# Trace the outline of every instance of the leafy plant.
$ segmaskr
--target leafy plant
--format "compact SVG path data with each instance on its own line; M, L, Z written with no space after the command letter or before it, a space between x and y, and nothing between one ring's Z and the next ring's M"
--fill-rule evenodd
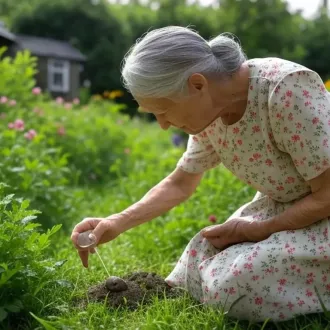
M47 256L46 251L50 244L50 238L62 227L58 224L45 232L41 232L39 223L34 222L40 211L29 209L29 201L17 198L13 194L9 195L4 195L5 184L0 184L0 214L1 218L0 225L0 306L0 322L6 321L12 324L14 315L20 312L24 314L29 311L38 311L41 303L38 297L42 291L49 291L58 283L55 278L56 274L56 269L64 263L62 262L56 262Z
M37 59L30 55L29 51L24 51L18 52L16 56L13 58L7 56L3 57L6 50L3 46L0 50L0 59L1 57L0 65L1 77L0 86L1 96L5 96L10 100L16 102L19 100L22 105L26 105L26 103L33 100L34 95L30 92L35 85L35 80L34 78L37 71L36 69Z

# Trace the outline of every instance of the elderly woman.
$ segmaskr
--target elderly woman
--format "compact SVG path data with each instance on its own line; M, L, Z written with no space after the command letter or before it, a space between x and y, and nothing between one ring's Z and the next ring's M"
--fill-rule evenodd
M229 315L242 319L260 321L269 318L276 320L290 319L296 315L323 311L316 290L330 309L330 244L329 235L330 199L330 98L319 75L304 66L277 58L260 58L247 60L240 46L228 36L221 35L208 42L192 30L181 27L167 27L150 32L137 42L126 56L122 72L125 84L144 111L154 114L161 128L177 127L190 134L187 150L178 162L177 168L136 203L120 213L103 218L86 218L73 229L72 238L84 266L88 267L89 250L78 248L77 235L92 228L97 244L102 244L112 240L125 231L159 216L190 197L200 182L205 171L222 164L242 181L259 190L253 200L242 206L222 224L204 228L192 238L172 271L165 280L171 286L184 288L198 301L229 311Z

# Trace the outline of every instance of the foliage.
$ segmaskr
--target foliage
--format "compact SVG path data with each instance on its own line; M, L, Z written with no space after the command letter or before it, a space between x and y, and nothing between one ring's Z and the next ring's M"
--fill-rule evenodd
M92 93L106 90L110 86L111 89L117 89L121 86L119 68L118 64L122 58L130 40L126 36L127 32L125 27L108 9L103 0L93 5L93 1L81 0L69 1L60 0L53 2L48 2L40 1L29 14L25 13L21 16L14 18L12 29L15 32L34 35L42 37L48 37L69 42L82 51L88 58L82 78L88 78L91 82ZM56 20L52 19L56 16Z
M73 217L79 204L79 195L68 194L68 186L74 186L80 184L102 183L116 179L116 173L112 166L119 166L124 174L129 171L128 161L129 153L129 147L132 141L128 139L126 132L128 119L118 114L122 106L116 106L111 102L92 101L88 106L81 107L77 104L66 103L60 98L53 102L47 101L40 90L35 88L31 89L33 80L29 83L30 76L25 77L22 69L21 80L15 80L5 88L7 95L17 96L17 99L11 99L4 95L0 97L0 125L1 129L0 138L1 145L0 180L10 185L11 192L30 200L32 207L37 208L43 212L38 219L47 227L57 223L63 223L67 229L67 218ZM27 53L18 53L17 57L12 61L6 58L1 61L2 73L5 79L21 69L22 62L18 60L24 58L25 72L31 72L29 64L33 62ZM118 90L115 95L120 95Z
M30 200L32 206L42 211L40 220L46 227L61 222L75 210L74 201L78 201L77 196L68 196L66 190L71 178L75 177L74 172L67 167L67 156L54 146L49 146L45 128L32 118L38 117L32 107L35 102L43 101L44 97L33 93L39 93L39 89L32 89L34 81L31 75L34 70L34 60L26 52L17 54L16 58L12 60L5 58L0 61L0 65L5 86L2 90L7 93L2 95L0 101L0 110L1 114L0 125L0 142L2 147L0 151L1 158L0 165L0 182L5 182L11 187L9 191Z
M61 284L56 278L58 275L56 269L61 266L64 262L56 262L47 256L46 251L50 244L50 237L60 229L61 225L56 226L43 233L38 231L39 224L33 221L37 216L35 215L41 212L28 209L30 203L26 200L15 198L13 194L4 196L4 185L0 184L0 212L1 216L0 233L0 303L0 322L6 322L11 327L15 328L14 323L17 318L16 314L20 313L19 318L23 318L23 315L32 310L40 307L41 303L39 300L41 291L51 293L52 289Z
M67 108L67 105L52 103L38 103L36 107L44 112L44 116L39 116L35 114L31 114L30 121L42 130L45 135L47 148L61 150L61 154L66 155L67 162L67 166L76 176L72 177L71 184L85 184L104 183L111 180L116 179L116 175L111 170L112 165L119 162L123 172L127 173L128 169L128 154L127 150L132 142L127 133L128 118L117 114L122 107L109 102L93 101L89 105L82 107Z
M35 81L34 77L36 73L36 57L31 57L29 51L19 52L15 58L3 57L6 48L2 47L4 48L0 48L0 69L1 73L0 88L1 94L6 96L9 100L7 101L13 100L15 103L18 98L23 106L24 105L33 98L33 94L30 92L35 85Z

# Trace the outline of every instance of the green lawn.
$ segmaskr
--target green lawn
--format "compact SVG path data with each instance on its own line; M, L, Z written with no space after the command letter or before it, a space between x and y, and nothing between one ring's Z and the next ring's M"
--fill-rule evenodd
M59 289L50 297L43 297L46 305L39 315L56 329L176 329L300 329L330 329L325 318L318 316L309 317L275 325L270 323L251 325L226 318L221 311L202 306L187 295L181 298L160 300L155 299L152 305L141 307L137 311L110 310L102 303L91 303L86 307L80 305L78 301L85 297L88 287L105 279L106 275L102 265L96 255L91 256L89 270L84 269L67 235L62 234L54 244L53 253L57 260L67 259L66 263L61 270L61 278L72 283L72 287ZM163 276L169 273L189 240L196 232L205 226L209 225L208 216L215 213L221 222L238 206L252 198L254 191L240 183L226 169L220 168L207 173L196 193L190 200L174 209L166 215L120 235L117 239L99 248L100 253L111 275L119 276L136 270L153 271ZM122 179L120 184L86 189L82 191L85 196L81 209L81 218L89 216L103 216L120 210L142 196L146 188L151 186L164 174L157 172L157 163L147 169L152 179L141 179L141 172L134 172L128 177ZM68 219L73 224L81 219Z
M117 329L129 330L144 329L197 329L330 329L325 315L314 315L275 325L268 322L254 325L229 319L218 310L203 306L187 295L176 299L155 299L151 305L144 306L133 312L128 310L110 310L102 303L86 303L88 287L105 280L107 276L97 255L91 256L89 270L84 269L70 240L71 229L85 217L104 217L122 210L138 200L152 187L173 170L184 149L176 147L171 143L173 131L163 132L157 125L138 118L131 119L119 112L122 106L109 101L93 100L86 106L75 105L71 110L49 99L47 95L35 95L30 93L34 83L33 60L27 55L19 55L18 60L12 63L6 60L1 60L3 92L10 99L16 98L14 106L2 101L0 105L0 145L0 329L6 330L55 329L70 330ZM219 223L225 221L231 213L254 196L255 191L239 181L222 166L208 172L192 198L163 216L120 235L117 239L99 248L101 254L111 275L119 276L139 270L155 272L164 277L170 273L190 239L204 227L210 225L209 215L216 215ZM32 140L24 136L31 129L38 133ZM36 217L33 208L43 212ZM57 224L53 231L43 231Z

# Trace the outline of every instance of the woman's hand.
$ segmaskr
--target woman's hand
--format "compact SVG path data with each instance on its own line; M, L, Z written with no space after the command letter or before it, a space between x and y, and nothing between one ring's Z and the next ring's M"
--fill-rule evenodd
M228 221L223 224L211 226L204 228L201 232L203 237L209 240L211 244L217 248L222 250L230 246L238 243L247 242L258 242L268 238L271 234L266 231L264 226L262 226L262 222L256 221L250 222L243 219L238 218L236 219L232 219Z
M72 232L71 239L74 245L77 249L81 260L84 267L88 268L88 261L89 253L93 253L96 251L92 248L99 245L110 241L114 239L124 231L124 230L120 224L121 219L120 215L115 214L107 218L86 218L74 227ZM92 230L93 239L95 243L92 247L86 248L81 248L77 243L77 241L79 234L87 231Z

